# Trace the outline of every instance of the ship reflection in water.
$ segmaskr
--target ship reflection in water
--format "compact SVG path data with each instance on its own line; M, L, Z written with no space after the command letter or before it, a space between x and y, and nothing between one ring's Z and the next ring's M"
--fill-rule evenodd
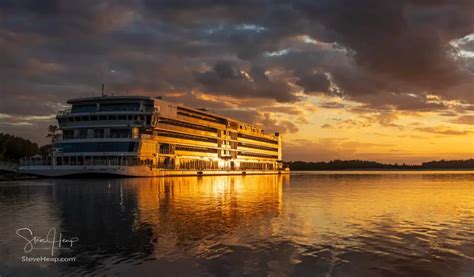
M106 179L60 179L4 182L0 184L0 224L2 232L0 274L4 275L96 274L115 275L201 275L228 276L252 275L371 276L404 275L429 276L435 275L456 276L474 276L474 173L380 173L360 172L339 174L310 174L286 176L236 176ZM36 249L26 255L23 248L26 241L15 233L18 228L29 227L38 235L45 235L52 226L65 237L78 237L79 241L70 248L58 249L56 257L76 257L76 262L22 262L20 257L50 255L47 250Z

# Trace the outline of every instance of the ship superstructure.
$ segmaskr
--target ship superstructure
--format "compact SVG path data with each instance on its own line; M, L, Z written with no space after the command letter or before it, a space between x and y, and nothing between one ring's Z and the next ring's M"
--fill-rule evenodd
M20 167L20 171L39 175L54 176L101 173L131 176L158 176L183 175L281 173L285 173L282 163L282 138L280 134L266 134L263 129L257 126L214 114L205 110L191 108L163 100L159 97L131 96L104 96L74 99L67 102L72 108L58 113L57 120L62 134L55 139L50 157L46 160L25 160Z

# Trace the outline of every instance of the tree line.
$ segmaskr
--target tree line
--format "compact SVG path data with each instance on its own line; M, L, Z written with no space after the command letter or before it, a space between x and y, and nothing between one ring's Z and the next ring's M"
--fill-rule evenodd
M8 134L0 133L0 161L18 162L21 158L36 155L47 155L48 151L49 145L39 147L38 144L34 143L27 139Z
M285 163L287 164L291 170L347 170L377 169L399 170L422 169L474 169L474 159L469 159L465 160L444 160L425 162L420 165L408 165L404 163L402 164L387 164L378 162L361 160L334 160L327 162L315 162L293 161Z

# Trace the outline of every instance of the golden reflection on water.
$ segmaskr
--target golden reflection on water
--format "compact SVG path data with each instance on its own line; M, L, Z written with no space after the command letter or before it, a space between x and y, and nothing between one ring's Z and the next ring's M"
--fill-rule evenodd
M347 276L423 275L471 276L474 272L474 173L350 172L281 175L106 179L75 180L71 179L57 179L14 183L1 187L0 222L5 229L10 231L0 246L11 254L0 254L0 258L14 266L9 272L24 273L24 264L17 259L22 254L18 239L14 232L19 223L28 225L42 233L53 225L70 236L76 236L81 239L71 254L81 261L69 267L50 265L49 270L82 274L119 274L125 268L130 272L149 272L165 275L189 275L196 273L215 275L324 275Z
M217 237L222 244L251 245L248 242L266 239L284 240L303 245L338 245L342 247L365 247L371 236L384 236L391 244L406 243L403 236L409 236L416 242L429 242L434 248L439 241L435 239L442 231L449 234L448 239L461 241L471 234L474 221L474 181L472 177L450 175L446 178L438 174L398 175L365 174L346 175L293 176L291 186L289 176L221 176L196 178L182 177L132 180L133 188L137 194L138 218L134 228L152 228L155 241L159 241L157 255L166 255L166 250L178 246L199 248L198 252L206 256L210 246L205 243Z
M406 234L412 232L420 232L429 233L448 228L463 230L472 230L474 222L474 180L473 175L443 177L434 175L375 175L369 176L365 175L317 176L310 178L293 176L291 189L284 194L285 210L282 217L292 216L292 221L281 221L277 228L294 239L300 239L302 243L321 243L324 237L337 238L378 233L387 233Z
M231 176L183 177L142 179L138 182L132 178L130 182L137 195L138 220L133 228L142 228L146 226L153 230L153 241L160 241L160 248L159 255L167 254L163 248L189 244L199 241L236 232L245 237L245 233L256 233L267 237L270 233L271 220L280 216L282 208L282 189L284 185L289 183L289 175L259 175L257 176ZM199 245L201 252L204 245Z

